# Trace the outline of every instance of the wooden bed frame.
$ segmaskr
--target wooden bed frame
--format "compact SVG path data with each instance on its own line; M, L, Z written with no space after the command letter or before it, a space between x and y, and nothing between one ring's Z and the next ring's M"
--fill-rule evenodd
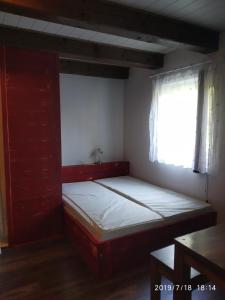
M181 221L168 225L136 233L106 241L98 242L92 234L66 211L64 211L65 230L67 235L71 240L74 245L93 272L100 278L108 278L122 271L138 266L147 261L150 252L168 244L172 243L175 237L215 225L217 216L216 212L206 212L201 215L189 218L188 220ZM62 183L74 182L91 180L109 177L127 175L129 174L129 162L114 162L112 163L103 163L100 165L88 165L70 166L62 167Z

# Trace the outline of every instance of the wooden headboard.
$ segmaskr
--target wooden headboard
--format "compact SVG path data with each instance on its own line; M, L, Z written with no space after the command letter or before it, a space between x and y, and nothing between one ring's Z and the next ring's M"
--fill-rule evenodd
M116 162L107 162L99 164L92 164L78 165L66 166L62 166L62 183L66 183L75 182L85 181L99 179L103 178L120 176L124 176L129 174L129 162L125 161L120 161Z

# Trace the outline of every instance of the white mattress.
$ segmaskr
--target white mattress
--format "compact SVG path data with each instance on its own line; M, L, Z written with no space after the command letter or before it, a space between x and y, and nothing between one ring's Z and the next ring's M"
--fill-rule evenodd
M97 240L102 241L126 235L151 228L159 225L163 218L157 213L151 210L125 198L118 194L107 189L96 183L87 180L86 182L70 183L63 184L63 191L64 209L83 225L94 235Z
M138 204L155 212L160 215L164 218L169 222L175 219L177 220L184 219L188 217L201 214L207 211L212 210L211 206L203 201L194 199L190 197L180 194L173 192L173 191L161 188L130 176L120 176L122 177L117 177L101 179L94 181L107 188L114 191Z

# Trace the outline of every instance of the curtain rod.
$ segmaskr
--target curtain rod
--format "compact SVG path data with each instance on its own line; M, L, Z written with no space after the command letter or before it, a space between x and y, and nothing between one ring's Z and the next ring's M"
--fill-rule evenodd
M179 68L178 68L171 70L170 70L163 72L155 74L149 76L149 78L153 78L161 75L164 75L178 71L186 69L193 67L196 67L202 65L209 64L213 61L205 61L205 62L194 64Z

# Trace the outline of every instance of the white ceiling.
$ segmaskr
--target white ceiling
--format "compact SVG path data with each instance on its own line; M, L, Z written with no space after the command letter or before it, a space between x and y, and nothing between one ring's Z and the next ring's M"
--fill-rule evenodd
M127 5L135 8L139 8L148 11L162 15L189 22L197 25L201 25L205 27L220 31L225 31L225 0L104 0L106 1L115 2L121 4Z
M135 40L117 36L73 27L35 19L20 16L3 12L0 11L0 24L4 25L47 33L62 36L90 41L140 50L164 53L168 53L179 49L187 47L180 43L173 42L168 41L167 45L163 45ZM225 30L225 0L104 0L107 1L115 2L159 14L171 17L207 27L213 29L221 31Z

